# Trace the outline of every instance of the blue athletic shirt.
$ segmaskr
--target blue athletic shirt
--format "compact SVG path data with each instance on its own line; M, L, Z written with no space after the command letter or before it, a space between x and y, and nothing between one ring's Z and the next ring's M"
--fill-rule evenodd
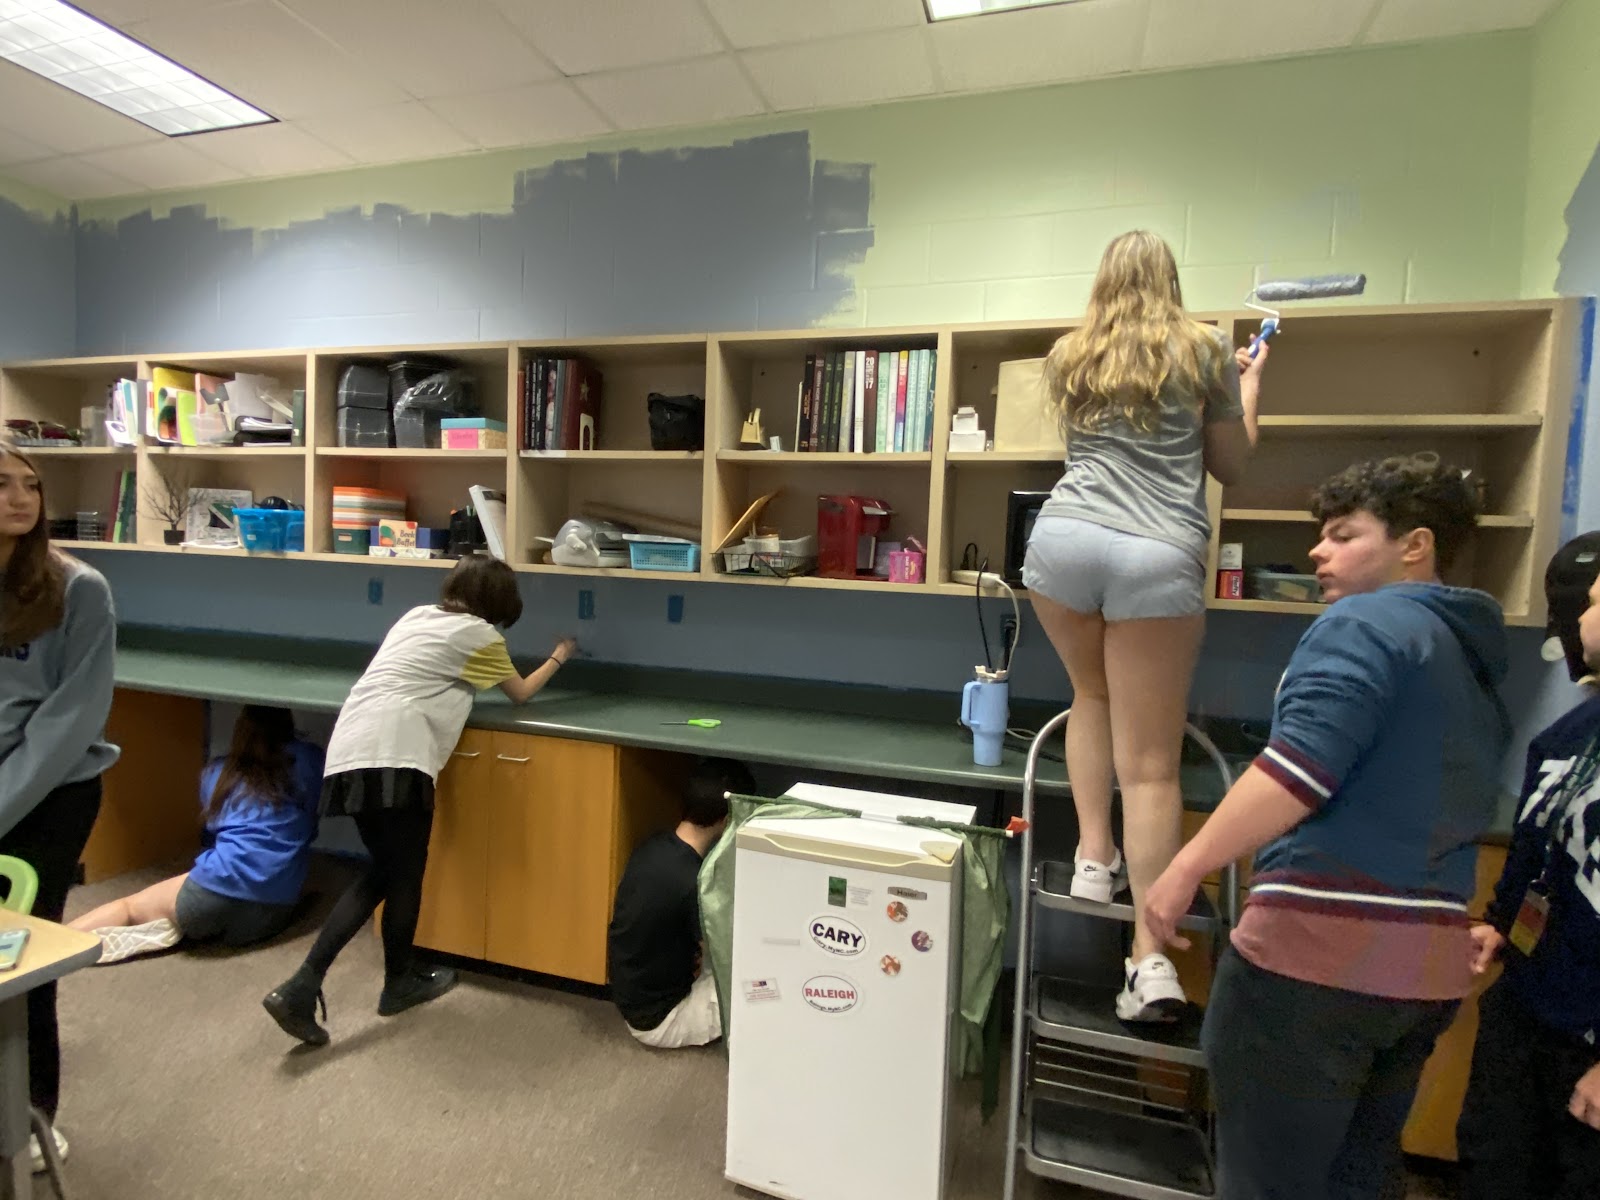
M289 802L271 806L239 786L207 822L202 851L189 875L191 880L205 889L231 898L265 904L288 905L298 900L307 873L311 843L316 834L325 752L317 745L297 739L288 746L293 762ZM219 756L202 769L199 801L206 803L220 775L225 760Z

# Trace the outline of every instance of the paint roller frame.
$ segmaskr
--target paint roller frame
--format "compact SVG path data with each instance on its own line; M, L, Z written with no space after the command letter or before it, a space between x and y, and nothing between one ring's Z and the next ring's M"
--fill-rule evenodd
M1260 346L1275 336L1281 325L1281 312L1256 301L1270 301L1278 303L1325 299L1361 295L1365 292L1366 278L1364 273L1350 275L1330 275L1294 280L1276 280L1258 284L1245 298L1244 307L1266 314L1249 354L1251 360L1257 356Z

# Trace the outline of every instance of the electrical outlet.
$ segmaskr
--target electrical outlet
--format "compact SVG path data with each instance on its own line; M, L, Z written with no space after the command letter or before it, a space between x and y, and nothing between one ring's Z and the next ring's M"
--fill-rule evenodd
M667 621L674 624L681 623L683 618L684 604L684 596L675 594L668 597L667 606Z
M381 606L383 602L383 582L381 577L373 577L369 579L367 590L368 604Z
M578 620L594 620L594 592L590 589L581 589L578 594Z

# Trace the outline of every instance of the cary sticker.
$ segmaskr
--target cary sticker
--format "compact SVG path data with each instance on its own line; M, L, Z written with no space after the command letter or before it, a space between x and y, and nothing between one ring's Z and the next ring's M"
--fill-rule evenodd
M822 915L813 919L809 926L809 932L812 940L818 947L831 954L848 957L862 954L866 948L866 937L863 931L851 921L832 915Z
M846 1012L854 1008L859 1001L858 989L848 980L834 975L819 975L805 981L802 988L803 998L808 1005L821 1012L835 1014Z

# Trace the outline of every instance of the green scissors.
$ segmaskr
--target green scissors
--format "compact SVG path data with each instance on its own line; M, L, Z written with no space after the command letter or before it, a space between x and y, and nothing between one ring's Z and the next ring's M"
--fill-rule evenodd
M721 725L720 719L697 718L684 721L662 722L663 725L679 725L690 726L707 729L715 729Z

